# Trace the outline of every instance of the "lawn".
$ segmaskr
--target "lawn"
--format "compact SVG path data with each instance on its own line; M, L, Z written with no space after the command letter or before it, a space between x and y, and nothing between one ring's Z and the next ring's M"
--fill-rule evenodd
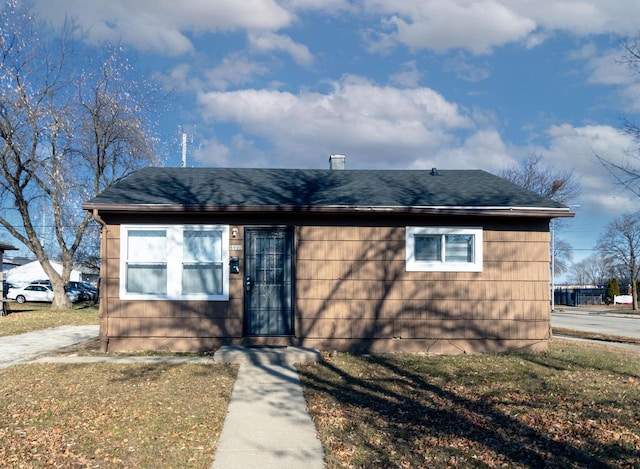
M0 336L14 335L18 334L51 327L55 327L63 325L77 325L98 324L99 321L97 305L80 303L68 310L52 310L50 304L44 303L29 303L19 304L15 302L7 302L8 316L0 317Z
M211 364L138 364L118 365L105 363L84 365L21 365L0 371L0 467L16 468L73 467L84 468L207 468L211 466L237 372L237 367Z
M607 347L554 339L548 352L534 354L524 353L460 356L379 355L361 356L340 353L320 364L303 365L298 368L310 411L325 449L328 468L446 467L511 468L552 467L557 468L608 467L617 468L640 467L640 354Z
M326 354L324 363L298 366L309 409L325 449L327 468L447 467L572 468L602 467L617 468L640 467L640 353L611 347L554 339L547 353L455 356ZM195 364L104 364L22 365L0 370L0 467L88 467L115 468L142 467L207 468L211 465L238 367ZM29 305L0 320L0 336L64 324L96 324L98 319L96 307L78 307L65 312L50 311L48 307ZM73 353L93 354L96 342L74 348Z

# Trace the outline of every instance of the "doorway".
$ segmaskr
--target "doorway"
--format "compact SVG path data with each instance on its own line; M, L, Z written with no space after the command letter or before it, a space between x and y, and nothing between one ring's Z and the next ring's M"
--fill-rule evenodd
M293 228L245 228L244 331L246 336L290 336L294 334L293 306Z

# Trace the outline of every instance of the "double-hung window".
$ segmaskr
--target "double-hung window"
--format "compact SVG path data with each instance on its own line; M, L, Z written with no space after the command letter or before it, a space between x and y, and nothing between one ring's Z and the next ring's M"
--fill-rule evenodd
M406 227L406 271L482 272L482 228L430 227Z
M196 299L213 301L218 300L228 300L228 263L224 262L229 253L227 225L171 225L159 226L137 225L121 225L121 251L120 264L121 268L120 297L124 299L160 299L179 300Z

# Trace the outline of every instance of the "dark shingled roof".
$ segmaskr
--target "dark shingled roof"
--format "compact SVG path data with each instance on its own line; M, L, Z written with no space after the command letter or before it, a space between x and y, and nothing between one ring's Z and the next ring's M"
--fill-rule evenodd
M429 170L328 170L306 169L244 169L222 168L153 168L139 170L83 205L84 209L112 210L213 209L265 209L274 207L295 209L318 210L366 208L417 209L425 208L508 209L545 210L556 216L563 216L554 212L569 212L565 206L482 170L438 170L435 175Z

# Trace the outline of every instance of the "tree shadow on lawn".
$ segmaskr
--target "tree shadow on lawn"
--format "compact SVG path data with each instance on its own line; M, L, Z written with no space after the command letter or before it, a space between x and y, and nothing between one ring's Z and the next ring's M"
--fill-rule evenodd
M481 467L515 466L524 467L617 467L565 441L558 441L519 419L498 409L496 404L484 399L473 400L429 382L422 376L399 367L386 356L372 356L367 359L385 370L384 376L372 374L369 378L353 376L328 362L317 365L325 369L319 370L308 367L299 367L299 374L307 388L330 395L344 408L357 408L352 417L365 419L348 423L349 431L360 432L353 446L361 444L367 447L368 456L358 456L368 460L352 461L358 467L401 467L399 460L414 467L444 467L448 466ZM526 394L515 393L515 399L520 398L521 402L509 402L519 408L535 406L542 407L543 403L521 401ZM611 448L618 457L638 457L633 449ZM386 443L372 442L372 438L385 439ZM545 429L545 421L540 421L540 427ZM438 443L447 449L438 448Z

